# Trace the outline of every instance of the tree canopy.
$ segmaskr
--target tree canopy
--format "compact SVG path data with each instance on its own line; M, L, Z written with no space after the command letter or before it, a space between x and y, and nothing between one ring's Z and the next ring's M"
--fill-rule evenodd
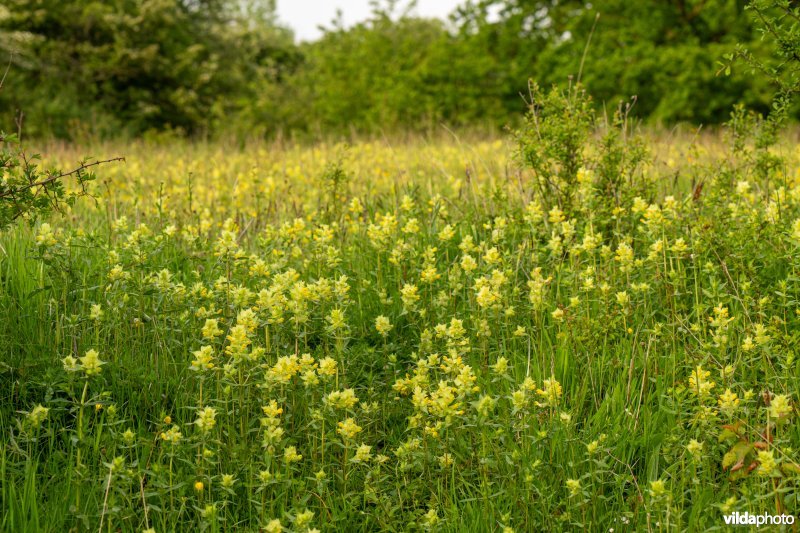
M650 122L712 124L726 120L736 101L765 112L773 90L763 78L734 70L732 77L719 76L719 61L743 42L756 57L769 58L771 45L755 32L743 0L477 0L467 1L446 21L423 19L396 1L376 2L370 19L348 28L334 22L316 42L296 44L291 31L277 20L274 1L238 0L8 0L0 9L0 58L10 63L7 83L0 95L0 128L13 132L22 120L25 134L62 137L135 135L166 130L191 135L211 135L228 132L249 135L271 135L280 132L339 133L429 129L437 124L502 126L520 119L529 78L544 86L581 81L598 105L612 107L636 97L635 115Z

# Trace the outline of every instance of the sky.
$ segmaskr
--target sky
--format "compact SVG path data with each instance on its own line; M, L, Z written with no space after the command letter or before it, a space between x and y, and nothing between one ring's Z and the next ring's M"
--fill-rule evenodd
M321 35L317 28L320 24L330 26L330 22L335 18L337 9L342 11L344 21L346 26L354 24L368 18L370 11L369 0L277 0L277 12L280 20L294 30L296 39L300 41L314 40ZM464 0L418 0L415 12L418 16L445 18L458 5ZM401 7L407 4L401 1Z

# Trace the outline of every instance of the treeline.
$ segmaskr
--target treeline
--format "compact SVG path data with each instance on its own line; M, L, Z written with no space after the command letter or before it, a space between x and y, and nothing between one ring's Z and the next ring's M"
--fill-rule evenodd
M306 135L430 130L443 123L453 126L501 127L522 117L529 78L543 85L574 83L579 77L598 105L610 109L636 96L633 112L645 121L661 123L715 124L727 119L735 102L766 111L773 89L760 77L736 68L730 76L719 75L719 61L740 43L767 62L769 42L754 31L744 0L487 0L465 2L447 22L417 18L395 0L375 4L371 19L348 29L334 22L317 42L296 44L291 31L276 20L274 0L6 0L0 7L0 75L9 64L5 85L0 92L0 130L15 131L21 124L25 135L67 138L132 136L167 131L194 136L299 134Z

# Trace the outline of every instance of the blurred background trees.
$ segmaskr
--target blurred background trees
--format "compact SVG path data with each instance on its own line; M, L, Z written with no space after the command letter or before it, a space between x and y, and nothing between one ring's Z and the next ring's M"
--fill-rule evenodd
M544 86L582 81L598 106L612 108L636 95L635 116L650 123L716 124L727 119L735 102L766 112L773 90L766 79L735 68L730 77L718 75L720 60L742 42L755 57L768 61L774 55L755 28L742 0L468 0L445 21L412 17L406 3L376 2L371 18L350 28L334 22L316 42L296 44L292 32L277 21L274 1L208 0L7 0L0 8L0 62L10 65L7 84L0 94L0 130L17 131L21 119L24 135L65 138L134 136L166 131L198 137L232 134L240 136L370 134L392 131L430 131L440 125L500 128L522 117L529 78Z

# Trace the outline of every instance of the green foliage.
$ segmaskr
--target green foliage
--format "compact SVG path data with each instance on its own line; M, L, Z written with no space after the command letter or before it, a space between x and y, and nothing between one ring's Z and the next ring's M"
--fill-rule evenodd
M88 168L107 162L121 160L121 158L105 161L82 161L79 167L69 172L64 173L55 169L44 169L38 162L41 157L37 154L27 155L15 135L6 135L0 131L0 230L4 229L20 217L33 222L38 217L63 205L72 206L76 199L87 194L86 185L95 179L95 175ZM68 191L63 181L68 177L74 177L75 187Z
M344 167L343 159L344 155L343 153L333 162L328 164L320 179L321 183L321 189L324 190L326 203L324 207L324 211L330 220L337 220L341 214L342 207L348 196L347 191L348 183L351 179Z
M717 76L719 59L739 52L750 61L794 75L769 58L776 51L790 62L794 47L791 8L767 27L763 23L784 4L758 1L747 12L743 0L598 1L492 0L465 2L447 23L419 18L398 2L375 2L370 19L348 28L336 21L317 42L294 44L290 31L279 25L271 2L156 0L146 2L79 0L13 0L0 7L0 54L12 53L11 90L0 96L0 122L10 131L22 111L29 134L67 137L138 135L153 129L195 135L234 133L241 137L298 133L313 136L359 133L378 134L395 130L430 131L440 125L499 127L518 124L526 105L520 95L531 77L545 88L571 78L582 83L598 107L614 108L634 95L638 100L629 117L657 122L723 123L737 101L766 115L773 91L767 76L749 76L743 69L733 68L730 77ZM758 27L782 37L762 40Z
M797 107L794 98L800 91L800 9L794 3L787 0L754 0L747 4L747 10L752 13L757 31L766 42L772 43L772 54L764 58L746 43L739 43L734 52L725 55L724 60L719 63L726 74L730 75L733 67L742 64L748 69L751 76L763 79L774 88L775 94L765 120L759 126L758 145L763 148L773 145L777 140L779 130Z
M783 160L779 155L770 150L779 138L779 127L786 117L784 113L773 114L766 118L754 111L745 109L743 105L736 105L731 113L731 117L726 126L732 149L743 165L750 167L760 178L765 180L773 173L781 168Z
M531 183L534 195L547 211L556 208L569 217L588 201L597 212L609 217L614 208L638 195L651 198L652 193L641 179L641 165L647 161L647 151L643 139L634 134L629 118L632 105L620 106L611 119L599 119L586 90L580 84L570 85L565 91L556 87L545 93L535 82L530 89L530 108L522 127L514 133L517 146L517 158L523 167L531 171ZM601 194L591 194L591 189L596 187Z
M555 88L544 94L536 84L532 84L530 110L526 117L523 129L517 132L516 137L519 148L519 157L524 165L533 170L535 183L539 193L539 197L547 207L554 203L567 212L572 212L574 196L579 169L584 166L584 146L594 127L594 115L590 106L591 102L582 86L571 86L565 92Z
M502 88L495 83L494 62L469 43L449 32L441 21L415 18L404 12L399 13L376 8L369 20L346 29L339 25L328 29L318 42L301 45L304 62L285 82L293 89L286 99L272 102L292 115L285 120L289 126L305 131L344 134L359 132L372 134L396 130L428 132L443 122L453 125L470 125L487 124L494 127L503 125L508 117L502 107Z
M560 84L570 76L578 76L597 101L614 107L634 94L639 98L634 112L640 117L666 122L718 123L724 121L731 106L739 100L746 100L748 105L767 108L761 80L738 76L732 80L721 80L715 74L714 62L724 53L732 51L737 42L750 42L754 39L750 23L743 10L743 2L736 0L641 1L601 0L596 2L529 0L488 0L480 2L483 24L471 23L479 40L493 36L499 59L517 58L497 67L507 69L506 77L518 86L531 76L543 85ZM499 21L485 22L490 8L500 9Z
M57 0L11 0L0 11L0 33L14 35L19 44L15 48L9 93L3 107L3 122L10 122L13 111L19 109L25 113L30 134L74 137L83 133L113 135L140 133L153 128L198 134L222 128L242 97L252 98L253 84L265 84L279 76L282 66L290 61L291 51L283 51L292 43L290 34L277 28L271 18L274 8L256 9L247 3L222 0L195 2L184 0L164 0L140 2L121 0L106 2L91 0L64 2Z
M601 137L597 151L595 166L598 177L598 185L602 193L601 197L607 199L606 206L617 207L626 200L632 199L633 195L652 197L654 193L645 186L640 173L642 165L649 162L647 146L643 138L635 134L629 115L633 105L629 103L619 107L611 120L605 120L601 129Z

